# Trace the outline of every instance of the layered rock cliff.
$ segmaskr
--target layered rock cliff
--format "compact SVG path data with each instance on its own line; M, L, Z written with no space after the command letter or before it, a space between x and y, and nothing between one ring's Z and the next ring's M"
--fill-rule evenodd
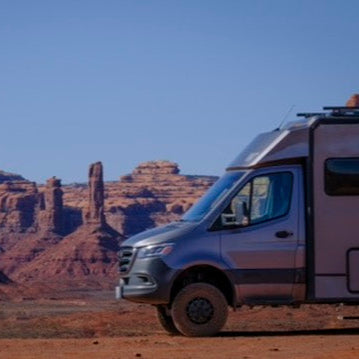
M89 166L89 184L61 186L61 180L55 177L50 178L45 185L37 186L34 182L24 181L10 181L0 184L0 269L7 276L18 283L34 283L49 282L54 285L65 287L108 287L114 284L118 274L116 253L120 243L125 237L119 233L129 235L175 220L200 197L217 178L206 176L187 176L181 175L177 164L166 161L154 161L141 164L130 174L122 177L118 182L103 183L103 167L100 161Z
M9 261L9 252L14 258L14 250L18 254L23 251L25 245L37 248L37 256L27 252L27 257L22 260L18 257L16 262L23 264L14 268L6 268L14 280L21 283L32 282L44 282L49 281L57 286L70 287L84 286L89 287L107 287L114 281L117 271L117 253L122 236L107 224L104 214L104 193L102 164L98 162L90 166L89 177L88 205L84 214L85 222L72 233L61 237L49 236L50 233L65 234L63 206L61 185L59 180L55 178L49 180L44 190L45 198L45 210L40 222L45 226L47 237L34 235L34 239L20 241L22 247L20 251L19 244L9 251L5 252L4 257ZM38 251L39 244L43 246L43 250ZM52 239L51 244L48 237Z
M153 161L139 164L132 173L121 177L118 182L105 182L105 198L104 211L107 221L111 226L125 235L129 236L149 228L167 223L174 220L178 220L183 213L192 206L195 201L213 184L217 177L205 176L193 176L181 175L177 164L167 161ZM86 198L87 186L81 185L64 186L64 202L73 208L79 208L85 211L88 205Z
M17 174L10 173L3 171L0 170L0 183L6 182L9 181L24 181L25 179L21 176Z
M20 232L18 233L34 230L37 223L37 214L43 207L43 197L38 191L36 184L33 182L26 181L20 180L22 181L13 181L0 184L0 232L4 231L7 232ZM2 245L6 245L3 238Z

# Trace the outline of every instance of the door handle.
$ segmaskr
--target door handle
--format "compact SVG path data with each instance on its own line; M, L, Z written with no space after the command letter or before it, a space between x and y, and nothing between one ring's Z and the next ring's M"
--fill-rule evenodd
M281 238L286 238L293 235L293 232L284 230L283 231L279 231L275 233L276 237Z

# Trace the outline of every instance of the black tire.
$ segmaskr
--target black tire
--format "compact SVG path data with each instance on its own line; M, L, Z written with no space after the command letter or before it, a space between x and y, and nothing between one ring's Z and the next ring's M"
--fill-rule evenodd
M178 293L173 302L171 311L173 320L176 327L183 335L191 337L201 337L214 335L220 331L226 322L228 314L228 306L227 301L222 292L212 285L205 283L194 283L185 287Z
M171 316L167 314L166 308L163 306L158 306L156 307L157 311L157 316L160 323L162 327L165 331L171 335L178 335L180 334L178 330L174 324L173 320Z

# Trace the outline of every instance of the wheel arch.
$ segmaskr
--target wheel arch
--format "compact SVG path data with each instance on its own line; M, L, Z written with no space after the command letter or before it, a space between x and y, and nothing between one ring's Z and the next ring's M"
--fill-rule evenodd
M170 293L170 301L171 303L180 290L189 284L200 282L211 284L218 288L224 295L229 305L235 308L236 306L236 291L233 282L230 278L226 272L219 268L212 265L206 264L197 264L188 267L180 272L173 281Z

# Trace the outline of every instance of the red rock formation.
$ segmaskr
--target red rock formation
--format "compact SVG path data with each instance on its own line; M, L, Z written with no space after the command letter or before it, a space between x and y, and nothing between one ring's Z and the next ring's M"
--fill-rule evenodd
M102 162L97 162L90 165L89 172L89 197L88 208L85 217L85 222L89 224L93 224L101 226L105 225L104 204L104 192L103 171Z
M0 183L11 181L25 181L25 179L21 176L17 174L10 173L3 171L0 170Z
M28 230L33 230L36 222L36 213L41 203L41 197L34 182L22 181L18 181L14 182L6 182L0 185L0 230L7 232L24 232Z
M189 176L181 175L177 164L166 161L153 161L140 164L131 174L122 177L119 183L111 183L107 184L107 189L108 197L106 209L107 217L111 224L117 229L120 224L124 234L129 236L149 228L167 223L179 219L182 214L194 204L197 200L215 181L217 177L203 176Z
M356 94L352 95L350 99L347 101L346 106L349 107L359 107L359 94Z
M33 261L44 252L49 250L52 247L56 245L61 241L62 237L54 233L38 230L32 233L12 234L8 234L7 237L10 238L10 244L6 250L0 255L0 267L2 271L16 281L16 273L21 272L25 266ZM46 268L43 268L44 272L46 273Z
M111 288L115 285L118 275L118 264L117 253L119 246L120 235L116 232L112 230L99 228L95 228L91 225L85 224L73 233L65 237L57 244L48 248L39 255L33 260L22 264L20 268L12 273L11 278L17 282L25 284L36 283L46 283L63 288Z
M103 172L102 164L98 162L90 166L89 177L89 199L84 224L71 234L66 236L54 246L50 246L32 260L25 263L17 270L12 273L12 278L19 282L40 282L49 280L54 284L69 287L85 286L90 287L110 287L114 285L118 273L117 264L117 252L119 248L119 243L123 238L120 234L107 224L104 212L104 195ZM53 188L55 181L51 181L48 187Z
M55 177L53 177L47 180L46 187L44 194L45 198L45 211L41 225L42 229L59 234L65 233L64 232L63 203L62 196L63 196L63 192L61 188L61 180Z
M133 176L142 175L150 175L150 176L155 174L162 175L170 175L177 174L180 172L177 163L175 163L168 161L151 161L143 163L142 163L136 167L132 174Z
M17 181L0 184L0 244L3 250L1 254L0 263L0 267L7 276L20 269L24 263L28 263L45 250L58 243L61 238L57 234L52 232L52 230L61 230L60 224L56 224L58 216L55 204L57 201L50 194L53 190L47 189L45 192L46 201L49 211L46 210L45 205L44 193L40 193L35 183L24 181Z
M31 287L46 284L65 287L108 287L113 286L118 275L116 254L120 241L124 238L117 232L124 231L128 235L175 220L201 196L214 181L215 177L191 176L181 175L176 164L165 161L160 161L141 164L129 175L122 177L121 182L108 182L104 188L102 163L91 164L89 174L89 186L85 185L61 186L59 179L51 178L46 185L37 187L34 183L23 181L0 184L0 270L16 282ZM69 235L67 224L75 214L77 224ZM79 222L77 217L82 211L84 223ZM62 203L62 189L64 194Z
M166 161L152 161L141 164L130 174L121 177L119 182L109 182L105 184L105 192L106 196L105 211L107 222L114 228L127 236L132 235L148 228L164 224L179 219L182 214L191 207L194 202L212 185L217 178L209 176L191 176L181 175L177 164ZM81 208L86 211L89 203L83 200L87 190L86 186L64 186L64 203L74 208Z

